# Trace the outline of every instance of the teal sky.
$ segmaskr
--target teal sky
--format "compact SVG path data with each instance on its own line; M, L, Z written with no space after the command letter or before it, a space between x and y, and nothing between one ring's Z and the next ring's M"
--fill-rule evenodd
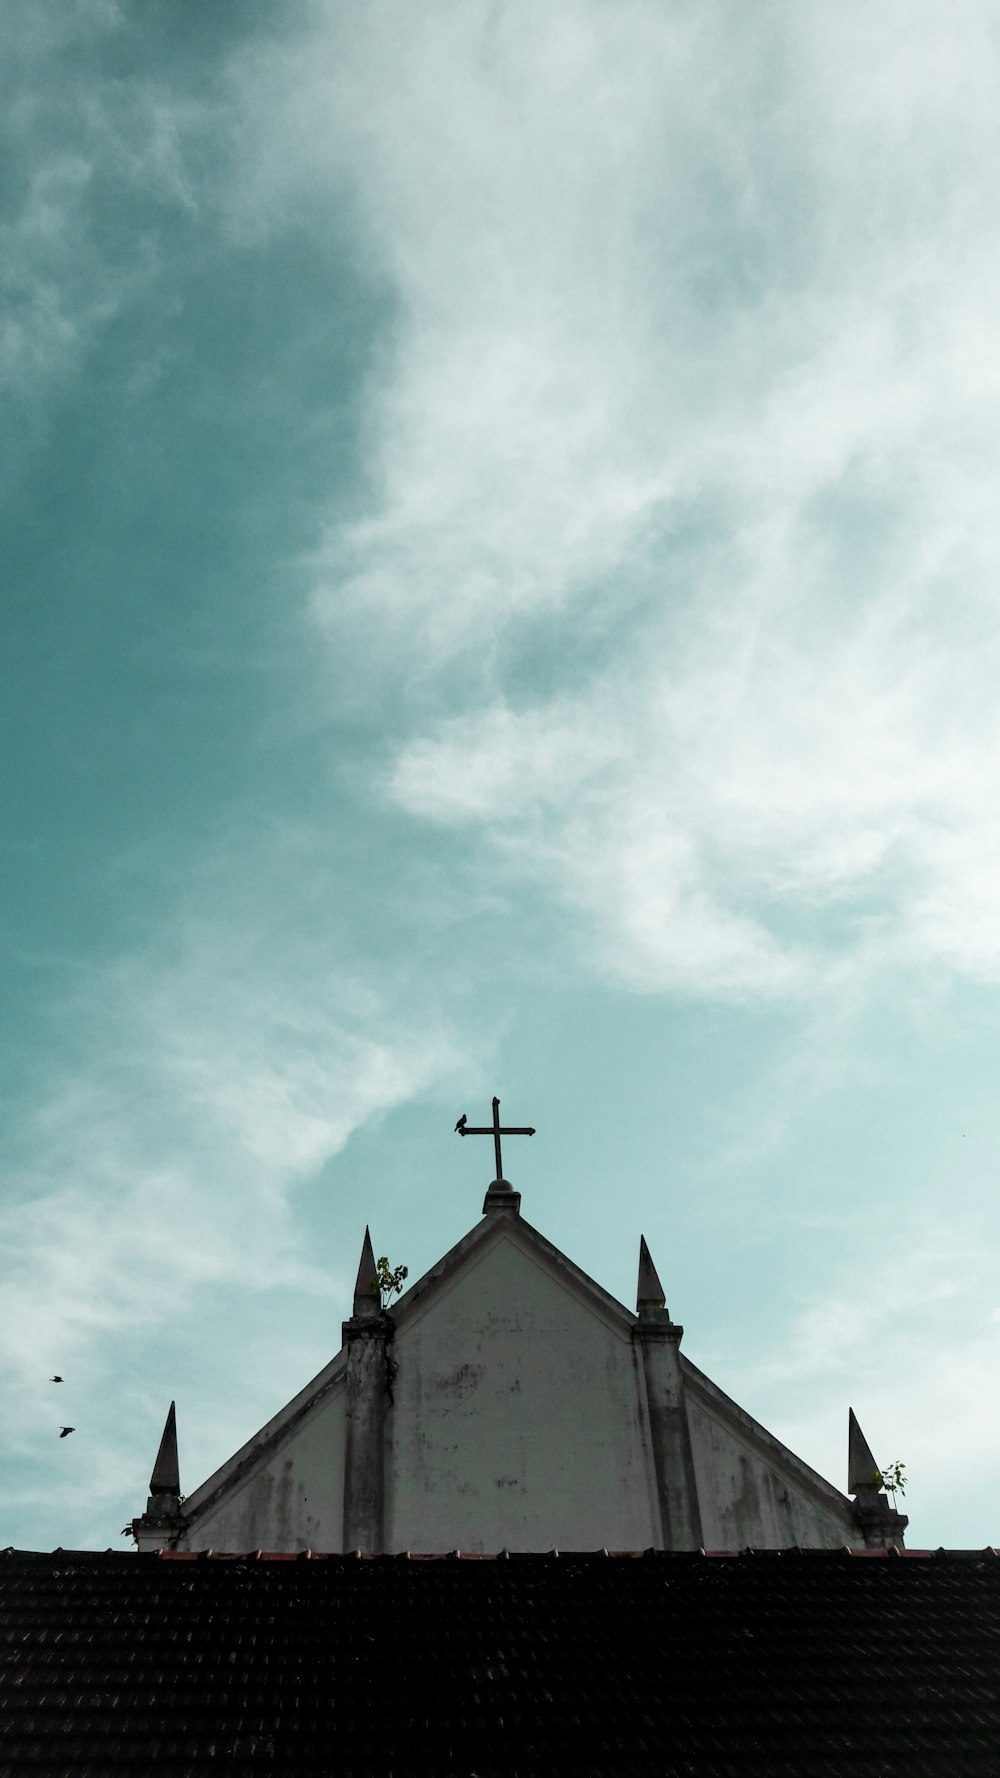
M841 1488L851 1403L880 1462L906 1462L912 1546L977 1547L1000 1539L998 1232L1000 1021L1000 26L991 3L585 0L203 6L68 0L6 20L0 195L3 875L1 880L3 1544L105 1548L141 1509L167 1404L177 1397L183 1488L192 1490L338 1350L364 1231L415 1279L477 1220L492 1154L451 1134L458 1113L487 1122L490 1096L539 1133L507 1158L526 1216L630 1307L644 1231L693 1361Z

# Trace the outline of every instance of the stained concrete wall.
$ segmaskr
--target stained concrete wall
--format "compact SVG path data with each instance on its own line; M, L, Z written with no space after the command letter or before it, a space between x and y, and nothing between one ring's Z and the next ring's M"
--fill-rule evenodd
M645 1548L659 1541L651 1459L645 1431L644 1382L627 1326L586 1301L535 1253L524 1250L509 1225L400 1323L394 1344L394 1405L387 1411L385 1547L389 1550L495 1552L505 1547L514 1550Z
M644 1370L633 1317L519 1219L503 1211L479 1226L398 1304L387 1357L372 1368L369 1383L383 1427L384 1489L366 1547L423 1552L663 1547ZM181 1549L335 1551L343 1549L347 1349L182 1506ZM760 1426L681 1354L703 1543L709 1548L833 1547L860 1542L850 1502Z
M701 1516L704 1547L717 1549L809 1547L829 1549L859 1542L846 1496L841 1504L835 1490L788 1452L710 1385L700 1387L692 1378L693 1367L686 1367L686 1398Z
M199 1512L177 1547L188 1549L213 1549L233 1552L259 1548L271 1551L296 1552L309 1548L328 1553L343 1549L343 1493L345 1442L345 1392L342 1380L290 1428L285 1436L265 1445L255 1462L252 1456L231 1486L225 1486L218 1499Z

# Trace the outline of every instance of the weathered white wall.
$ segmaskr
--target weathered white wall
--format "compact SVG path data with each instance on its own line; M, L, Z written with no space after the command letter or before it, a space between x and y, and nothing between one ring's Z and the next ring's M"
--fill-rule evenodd
M395 1341L395 1404L387 1412L385 1547L389 1550L495 1552L505 1547L514 1550L644 1548L658 1542L651 1461L644 1433L643 1382L628 1330L581 1298L575 1289L505 1230L401 1321Z
M384 1493L381 1538L375 1509L371 1547L429 1552L661 1547L662 1540L643 1366L632 1317L517 1218L501 1214L476 1229L399 1304L389 1354L396 1367L391 1404L384 1392L384 1366L376 1366L378 1417L384 1417ZM184 1504L180 1549L337 1551L343 1548L347 1353L343 1350L306 1388ZM681 1355L703 1541L708 1548L832 1547L859 1542L850 1502L758 1425Z
M766 1448L688 1380L686 1397L700 1507L704 1547L717 1549L810 1547L839 1547L859 1540L849 1519L846 1500L843 1512L812 1489L793 1461L784 1463L779 1454Z
M280 1439L266 1448L229 1491L198 1515L178 1547L236 1552L259 1548L270 1551L295 1552L308 1548L332 1553L342 1549L345 1434L345 1393L342 1379Z

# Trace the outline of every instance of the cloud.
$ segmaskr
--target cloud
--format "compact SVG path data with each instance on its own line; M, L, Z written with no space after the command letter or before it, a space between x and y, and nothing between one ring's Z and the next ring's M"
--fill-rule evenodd
M217 117L212 101L173 91L144 60L142 35L111 0L75 0L46 17L25 11L15 29L6 71L10 88L0 127L9 176L0 212L0 389L31 411L44 402L50 390L78 374L111 323L150 291L166 257L165 232L175 217L196 211L194 164ZM132 68L127 80L101 57L110 44ZM203 182L202 201L211 204L211 192Z
M816 636L798 610L784 628L760 626L755 613L723 612L676 627L666 660L654 647L600 675L575 699L552 699L515 713L506 705L450 720L401 749L388 783L389 796L408 810L438 823L464 824L515 873L545 885L560 903L584 910L604 966L633 986L783 994L818 988L879 960L909 967L934 962L992 981L1000 970L1000 825L992 789L1000 764L1000 723L992 696L994 641L962 613L953 629L944 616L931 628L892 592L841 621L818 660Z
M1000 158L993 85L998 54L987 6L968 0L960 29L932 10L775 8L748 28L736 8L579 4L546 9L434 6L409 22L381 7L314 9L306 33L237 63L233 90L256 131L242 195L265 231L289 214L350 216L355 249L392 293L392 320L367 388L367 512L331 521L308 567L314 616L335 644L360 629L380 670L448 716L423 721L399 744L387 785L397 806L452 829L581 916L581 953L629 987L743 996L823 992L878 963L943 965L992 982L1000 969L995 675L1000 557L995 195Z
M545 9L434 6L405 21L384 7L314 9L307 33L240 59L234 79L250 136L240 201L264 229L306 212L315 225L325 203L354 219L356 247L395 295L394 323L369 390L367 432L372 511L329 529L316 574L315 611L334 628L350 610L405 630L407 651L440 663L484 649L508 626L597 598L619 597L645 543L697 496L715 501L712 517L733 535L741 577L774 578L806 567L792 533L804 507L860 464L877 500L921 507L943 474L956 493L955 452L974 444L998 367L990 300L996 254L987 230L998 138L983 63L995 59L985 6L968 5L964 40L929 11L900 35L856 5L830 25L813 9L778 8L746 29L735 7L601 6L584 2ZM665 597L674 594L674 565L664 550Z
M72 152L52 155L33 169L19 213L0 228L0 252L3 258L5 311L0 340L0 379L6 388L27 393L41 380L57 376L75 363L87 335L116 312L119 300L118 277L93 263L81 283L80 246L72 244L79 231L79 217L92 176L91 162Z
M323 194L359 221L355 246L398 299L393 334L385 343L367 412L367 462L374 498L371 514L329 531L316 571L315 610L335 625L345 610L383 621L379 642L390 647L395 626L404 623L407 649L419 660L447 660L460 650L483 650L511 618L562 608L580 581L612 570L646 512L670 487L657 464L650 474L643 437L631 437L638 389L648 377L645 349L656 352L646 292L636 286L636 249L628 212L655 203L655 176L634 185L635 168L648 151L641 124L652 121L655 137L677 133L655 107L655 77L635 77L636 50L671 57L679 30L658 25L648 8L627 8L609 38L594 7L557 7L546 20L530 9L432 7L408 19L376 5L346 23L339 9L321 9L316 35L240 63L240 102L246 115L268 120L248 148L253 164L244 205L262 220L306 209L314 225Z

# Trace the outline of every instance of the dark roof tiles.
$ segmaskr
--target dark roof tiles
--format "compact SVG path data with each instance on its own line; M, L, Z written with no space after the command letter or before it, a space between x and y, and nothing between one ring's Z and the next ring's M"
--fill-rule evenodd
M509 1778L513 1775L653 1772L663 1778L856 1778L995 1778L1000 1769L1000 1562L993 1551L954 1553L765 1552L719 1555L512 1554L501 1559L382 1557L6 1552L0 1559L0 1775L93 1778L150 1771L181 1778L214 1771L372 1778Z

